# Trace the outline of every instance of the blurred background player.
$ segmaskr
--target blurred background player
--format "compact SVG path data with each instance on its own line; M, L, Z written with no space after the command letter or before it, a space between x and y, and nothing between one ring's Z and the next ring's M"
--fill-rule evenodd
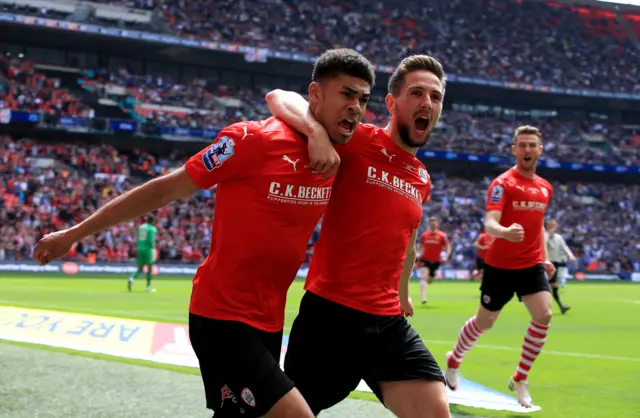
M546 341L548 328L552 317L550 288L548 278L553 276L555 268L548 258L545 240L544 217L552 195L552 185L536 174L536 166L543 149L541 132L534 126L520 126L515 132L512 148L517 164L494 179L489 188L486 207L485 231L496 239L486 254L484 275L481 287L481 301L477 314L466 322L461 330L453 351L447 353L446 381L452 390L457 390L459 369L465 354L474 346L481 334L493 326L504 306L516 295L525 305L531 316L531 321L525 335L518 367L509 381L508 388L516 392L518 400L524 407L531 407L533 402L528 389L528 373Z
M156 244L157 228L152 224L154 219L152 215L149 215L144 223L138 227L136 238L137 250L136 261L138 268L128 280L128 290L132 292L132 286L134 281L143 270L146 265L147 271L147 283L146 292L155 292L155 289L151 288L152 274L153 276L152 269L153 265L156 261L157 253Z
M487 249L492 245L496 238L491 236L485 232L481 232L478 236L473 245L476 249L476 267L473 271L471 275L471 279L472 281L477 278L481 279L484 268L484 259Z
M446 233L439 229L439 221L434 217L429 218L429 229L422 233L420 240L422 251L420 262L420 283L421 299L423 304L427 304L427 285L432 283L436 276L437 271L442 263L446 263L449 259L451 252L451 246L448 240ZM445 250L445 255L442 259L442 251Z
M563 304L560 299L559 290L560 282L565 279L567 272L567 265L568 261L575 262L576 258L567 245L564 239L557 231L558 226L556 220L550 219L547 225L547 251L550 260L556 268L555 274L551 277L550 282L552 289L553 298L561 309L561 313L565 314L571 307Z

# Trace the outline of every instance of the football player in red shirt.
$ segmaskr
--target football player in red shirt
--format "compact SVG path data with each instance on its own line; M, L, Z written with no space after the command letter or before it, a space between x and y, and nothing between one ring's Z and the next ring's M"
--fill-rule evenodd
M481 275L484 271L484 258L488 249L493 243L495 241L495 237L493 237L482 231L478 236L473 245L477 249L476 256L476 269L472 272L471 276L471 280L474 280L476 278L481 278Z
M451 251L451 246L445 233L438 229L439 223L435 217L429 218L429 229L422 234L420 238L420 242L422 249L422 255L419 261L420 267L420 281L421 297L423 305L427 303L427 284L432 283L436 276L436 273L441 263L446 263L450 257ZM446 254L443 260L441 254L444 248Z
M485 255L484 275L481 287L481 301L477 314L466 322L461 331L453 351L447 354L446 382L453 390L457 389L459 370L464 354L470 350L483 332L492 327L504 306L511 300L514 294L524 303L531 316L531 321L525 334L520 361L514 375L509 379L509 390L516 391L518 400L525 408L533 405L528 389L527 375L546 341L548 328L552 317L549 278L553 276L555 268L548 258L544 227L544 217L552 195L552 185L536 174L536 166L543 149L540 130L531 126L520 126L515 132L512 151L516 159L516 165L494 179L489 188L486 208L485 231L496 239Z
M189 330L191 343L199 360L208 406L219 417L312 418L312 411L279 366L287 291L304 259L308 241L330 198L333 179L314 172L306 166L309 162L307 141L281 121L270 118L264 121L238 123L223 129L214 143L189 159L185 165L171 174L154 179L108 203L83 222L69 229L48 235L38 243L33 257L43 265L66 253L74 242L116 224L142 215L203 189L218 185L210 253L195 275L189 311ZM317 59L309 88L311 112L336 143L346 143L354 133L365 110L375 76L371 63L352 49L329 50Z
M430 56L418 55L404 59L389 80L386 104L391 114L391 121L384 129L369 124L361 125L347 145L334 145L341 158L340 169L336 178L306 282L305 293L291 331L285 361L285 371L294 381L315 414L340 402L364 380L388 409L400 417L450 417L442 371L416 331L409 324L405 316L413 314L409 291L409 279L416 260L415 244L425 201L431 189L429 176L423 164L415 157L417 150L425 144L441 113L445 86L444 72L439 62ZM321 128L308 113L306 101L294 92L273 91L266 96L272 113L306 135L317 135Z

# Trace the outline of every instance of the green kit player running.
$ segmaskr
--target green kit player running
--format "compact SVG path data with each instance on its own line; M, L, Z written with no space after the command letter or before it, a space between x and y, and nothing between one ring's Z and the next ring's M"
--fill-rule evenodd
M144 266L147 266L147 292L153 292L156 290L151 288L152 272L152 267L156 260L156 242L157 228L152 225L153 219L152 215L147 217L147 222L138 227L137 234L137 262L138 270L128 279L128 290L131 291L133 282L142 271Z

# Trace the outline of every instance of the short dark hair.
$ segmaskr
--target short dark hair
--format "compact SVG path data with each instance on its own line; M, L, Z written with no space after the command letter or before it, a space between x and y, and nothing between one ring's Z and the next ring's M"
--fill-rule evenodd
M388 86L388 92L394 96L398 95L403 86L406 76L410 73L417 71L429 71L436 75L443 85L443 90L446 86L446 79L442 65L433 57L426 55L413 55L403 59L389 79Z
M354 50L345 48L331 49L326 51L317 58L314 64L312 75L312 81L316 82L326 78L329 78L344 74L364 80L372 87L375 85L375 72L372 63L362 55Z
M148 214L146 217L146 222L150 224L152 224L154 220L154 215L152 214Z
M517 138L521 135L532 135L537 136L540 141L542 141L542 133L537 127L529 125L524 125L517 127L515 130L513 139L513 143L516 144Z

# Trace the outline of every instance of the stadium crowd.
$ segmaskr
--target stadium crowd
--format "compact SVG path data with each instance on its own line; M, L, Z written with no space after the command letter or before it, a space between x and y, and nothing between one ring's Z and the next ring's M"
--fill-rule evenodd
M316 55L325 49L339 45L356 49L378 64L394 65L407 55L415 52L431 54L440 60L450 74L508 82L519 82L537 85L626 92L640 92L640 75L637 64L640 54L634 45L635 39L620 22L624 17L613 12L555 2L505 0L431 0L426 2L377 0L346 1L342 0L283 0L275 3L256 0L94 0L94 2L116 4L161 12L164 19L164 31L187 37ZM3 5L3 11L59 18L60 12L42 8L31 8L27 5ZM640 33L640 27L631 25L632 30Z
M166 31L183 36L315 55L333 46L353 47L378 64L394 65L410 53L429 53L443 62L447 73L493 80L573 88L629 92L640 92L639 54L625 28L618 24L620 16L594 9L554 3L491 0L418 2L379 0L285 0L267 3L256 0L93 0L161 12ZM184 162L178 155L157 156L141 150L126 154L108 145L54 144L25 139L17 140L0 133L0 260L28 259L33 245L43 234L69 226L87 216L118 193L132 188L143 179L164 174ZM522 117L503 110L478 112L456 103L453 109L445 111L428 144L428 149L502 156L509 156L513 129L526 122L539 126L545 135L545 159L585 163L640 165L640 133L601 121L566 121L551 115ZM640 271L640 185L554 183L555 192L549 215L557 219L568 243L579 258L579 271L598 264L601 271ZM96 68L84 73L86 81L122 87L136 104L135 111L150 124L197 128L218 128L237 121L267 117L263 89L238 88L203 79L177 80L161 74L135 74L123 67L115 72ZM92 118L101 112L83 102L78 85L69 85L38 70L34 63L20 57L1 56L0 61L0 108ZM472 244L482 225L485 194L489 179L450 178L441 173L431 173L434 184L431 202L425 206L425 216L438 216L454 247L449 267L471 269L475 251ZM203 191L157 212L159 262L200 262L207 253L215 202L215 189ZM136 221L109 229L76 245L67 258L92 261L126 262L134 258ZM0 11L40 15L61 19L74 18L58 11L2 4ZM384 125L388 115L381 100L371 102L365 121Z
M48 78L43 74L36 71L33 62L16 57L0 56L0 109L5 108L33 112L56 113L62 116L72 116L93 117L94 113L92 109L72 94L66 89L61 87L58 80Z
M624 130L620 127L599 121L593 122L574 122L560 120L552 116L538 117L516 117L504 111L479 114L463 109L444 112L437 130L428 144L429 149L487 155L510 156L511 134L515 127L524 124L533 124L541 128L545 136L545 159L585 163L625 165L640 165L640 131ZM123 68L117 71L91 70L90 83L122 87L138 103L134 110L152 124L190 128L218 129L228 124L243 120L264 118L269 114L264 99L267 88L253 90L224 85L201 79L192 79L185 83L160 75L136 75ZM10 108L15 110L55 112L62 116L92 116L97 112L83 104L71 91L56 87L60 80L35 71L33 63L17 58L0 57L0 108ZM388 114L379 98L369 105L365 121L382 125L386 124Z
M50 144L27 139L15 140L6 135L0 137L0 260L27 260L35 243L44 234L70 226L87 216L116 195L135 186L146 175L161 175L180 165L182 161L171 156L157 157L141 152L126 155L107 145L99 147L82 144ZM577 267L581 272L590 269L612 272L640 270L640 190L640 186L602 184L554 183L555 192L549 214L558 220L563 235L579 259ZM453 249L451 260L447 265L452 268L472 269L474 264L473 241L481 229L486 191L490 178L474 179L451 178L440 173L432 173L433 189L431 202L424 207L425 220L429 215L439 218L452 243ZM155 214L155 223L158 228L159 263L184 262L199 263L208 252L210 241L210 224L214 215L215 193L214 189L202 191L192 198L173 203ZM135 258L135 228L142 219L117 226L87 239L75 246L67 258L87 261L132 262ZM65 166L50 165L57 162Z

